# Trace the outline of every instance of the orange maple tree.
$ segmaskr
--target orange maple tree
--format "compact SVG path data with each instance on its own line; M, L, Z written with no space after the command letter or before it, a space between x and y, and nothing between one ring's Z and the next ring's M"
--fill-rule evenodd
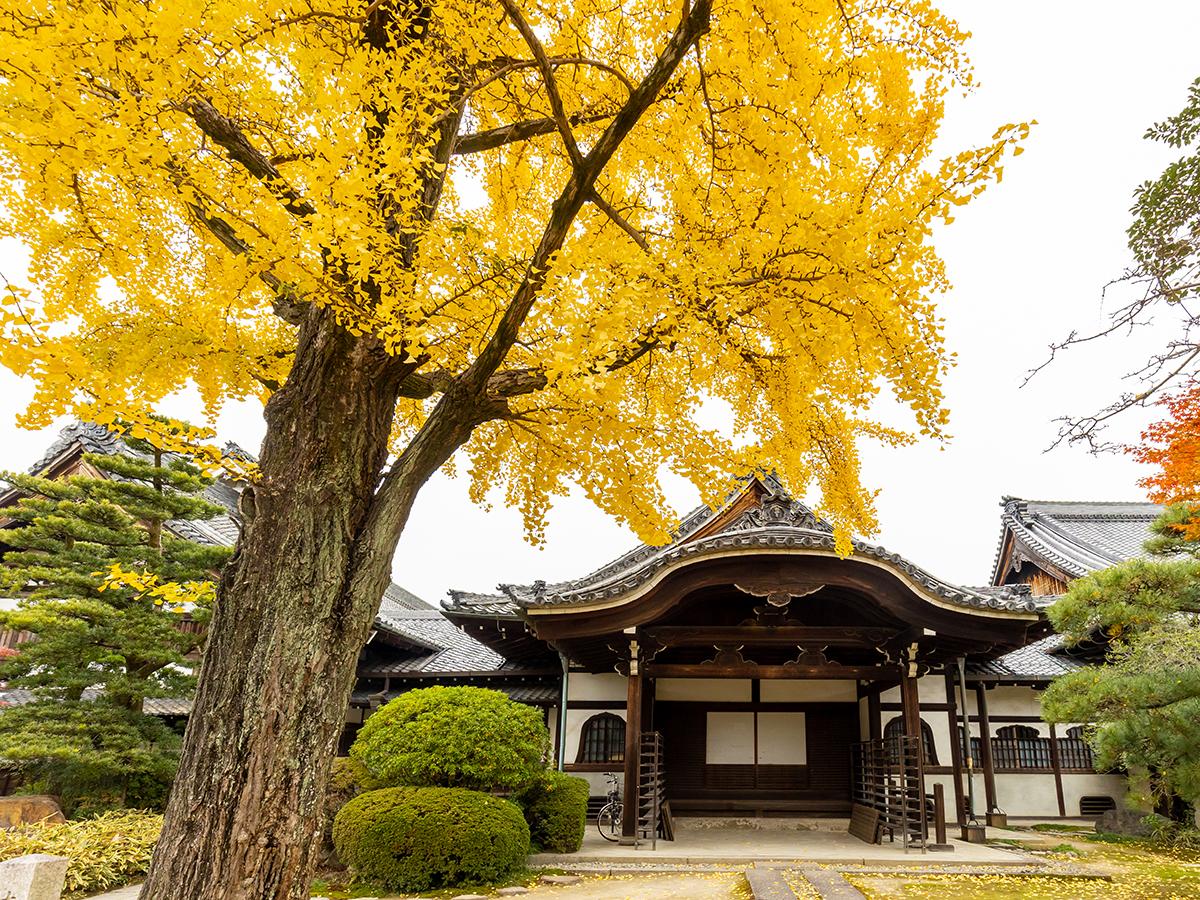
M1159 402L1167 411L1167 416L1149 426L1141 435L1143 444L1128 448L1136 460L1158 467L1157 471L1138 482L1148 490L1152 501L1167 504L1200 504L1200 381L1194 380L1184 390L1165 397ZM1182 524L1172 526L1186 540L1200 540L1200 506Z

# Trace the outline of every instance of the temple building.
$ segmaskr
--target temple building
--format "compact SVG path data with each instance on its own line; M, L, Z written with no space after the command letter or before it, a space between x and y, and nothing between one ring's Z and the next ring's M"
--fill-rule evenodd
M906 736L919 743L921 792L940 781L954 804L949 815L1086 816L1111 808L1124 793L1120 775L1094 772L1082 724L1048 726L1039 715L1039 694L1054 677L1088 663L1050 632L1043 610L1071 579L1137 554L1159 509L1154 504L1042 503L1006 498L999 551L990 586L966 587L949 584L878 545L856 540L848 557L835 554L832 529L769 477L756 477L719 509L700 508L685 519L673 541L664 547L641 546L577 581L505 587L496 595L451 592L445 616L511 665L550 667L557 659L567 672L559 693L566 698L550 715L563 768L587 776L599 794L603 775L615 771L636 783L643 735L660 734L664 794L676 814L845 815L869 788L869 761L855 758L877 742L888 755L887 739Z
M973 587L951 584L876 544L856 540L848 557L835 553L832 528L769 476L751 477L717 509L699 508L684 519L671 542L661 547L642 545L584 577L556 584L503 585L495 595L452 591L440 611L393 584L387 592L361 655L341 750L375 708L408 690L433 684L485 685L543 709L561 769L587 777L599 799L609 773L623 778L627 809L670 809L675 815L848 816L855 805L918 818L923 839L927 804L903 799L926 796L939 784L950 822L1011 816L1094 816L1116 805L1125 791L1121 774L1095 772L1082 723L1049 726L1039 715L1039 694L1054 677L1095 661L1103 647L1067 648L1051 630L1043 611L1072 579L1139 554L1160 507L1146 503L1037 502L1004 497L999 546L990 584ZM34 471L69 473L87 448L112 452L115 439L93 426L71 426ZM209 494L228 510L219 522L172 524L188 537L230 543L237 538L236 490L220 483ZM185 717L190 703L177 700L151 710L154 714ZM635 837L645 817L625 817L626 837ZM0 634L0 647L30 637Z

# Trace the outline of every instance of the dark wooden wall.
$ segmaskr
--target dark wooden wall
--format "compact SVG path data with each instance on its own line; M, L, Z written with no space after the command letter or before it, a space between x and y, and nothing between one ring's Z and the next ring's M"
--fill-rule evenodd
M766 815L811 814L848 814L851 789L851 745L859 740L858 708L856 703L715 703L660 701L655 703L654 727L663 734L667 796L675 810L688 813ZM705 762L707 713L711 711L805 712L807 765L709 765Z

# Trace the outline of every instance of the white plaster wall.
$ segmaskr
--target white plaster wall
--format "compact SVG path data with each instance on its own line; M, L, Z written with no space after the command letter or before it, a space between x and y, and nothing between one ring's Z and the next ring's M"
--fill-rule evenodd
M1107 774L1063 774L1064 801L1067 816L1080 816L1079 799L1084 796L1111 796L1119 809L1128 791L1126 776Z
M945 680L942 674L927 675L917 679L919 697L923 700L929 702L945 702ZM881 702L888 703L901 703L900 687L897 685L880 693Z
M627 679L618 673L602 673L598 674L573 672L569 674L568 695L568 704L572 701L618 701L621 708L625 706L627 695Z
M569 771L565 774L585 779L589 785L589 797L602 797L606 795L609 788L607 778L608 773L598 772L573 772ZM623 784L623 770L619 770L612 774L617 774L619 784Z
M1011 817L1059 817L1054 774L996 774L997 803ZM1111 796L1119 806L1125 793L1124 777L1116 775L1076 774L1063 774L1063 793L1067 816L1079 816L1079 799L1083 796ZM976 776L977 799L982 797L983 783L982 776Z
M853 702L857 700L856 682L849 680L826 680L816 679L788 680L762 679L760 683L760 701L765 702Z
M694 678L661 678L656 681L656 700L671 701L746 702L750 702L752 697L752 684L750 679Z
M1007 715L1040 716L1040 692L1030 687L1020 686L999 686L987 691L987 700L989 719L994 719ZM974 701L972 696L970 705L974 708ZM976 710L972 708L971 712L975 714Z

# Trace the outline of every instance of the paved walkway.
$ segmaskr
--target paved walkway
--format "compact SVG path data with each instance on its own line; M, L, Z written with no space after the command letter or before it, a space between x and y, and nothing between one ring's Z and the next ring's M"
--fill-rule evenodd
M88 900L137 900L141 887L140 883L123 887L112 891L97 895L92 895Z
M822 820L819 830L808 827L768 827L726 826L710 824L694 825L684 818L676 821L676 841L658 841L655 850L647 843L636 849L603 840L592 824L588 827L581 850L574 854L536 854L529 859L532 866L564 866L612 863L657 864L724 864L735 865L758 861L811 862L820 864L871 865L903 864L907 866L961 864L984 864L992 866L1025 866L1038 861L1035 857L1016 851L952 840L953 852L905 851L900 843L868 844L847 834L844 822L837 820Z

